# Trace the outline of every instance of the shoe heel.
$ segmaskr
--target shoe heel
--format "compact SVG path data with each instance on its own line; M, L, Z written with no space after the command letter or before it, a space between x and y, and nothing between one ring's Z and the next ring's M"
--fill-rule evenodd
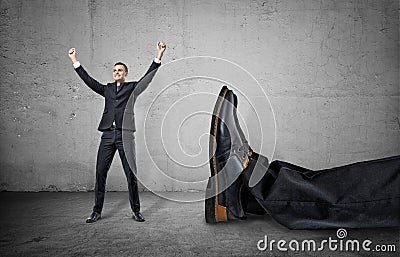
M218 204L218 195L215 194L216 190L216 188L211 178L208 181L208 182L206 190L205 211L205 218L207 223L227 222L227 214L226 207Z

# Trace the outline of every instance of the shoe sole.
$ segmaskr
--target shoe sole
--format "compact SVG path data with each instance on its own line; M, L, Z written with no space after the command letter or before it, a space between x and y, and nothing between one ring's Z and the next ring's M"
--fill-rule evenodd
M212 150L212 158L210 158L210 163L211 177L215 177L215 183L212 183L211 178L208 181L206 192L206 197L213 194L213 196L205 200L205 217L207 223L226 222L227 220L227 212L226 207L218 204L218 176L216 158L215 154L217 145L216 144L216 140L214 140L217 136L217 130L219 123L219 116L222 105L225 99L225 96L228 91L228 89L225 85L221 90L216 104L214 108L211 124L210 134L214 137L210 141L211 146L209 150Z

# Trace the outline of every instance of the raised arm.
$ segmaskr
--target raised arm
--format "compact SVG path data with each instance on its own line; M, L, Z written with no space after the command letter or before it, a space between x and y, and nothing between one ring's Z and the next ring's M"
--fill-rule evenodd
M70 50L69 48L68 54L70 58L73 63L75 70L79 76L85 83L88 86L94 91L99 94L103 96L104 96L104 87L106 86L100 83L96 80L91 77L81 65L76 56L76 50L75 48L71 48Z
M161 60L166 49L166 44L162 41L157 43L157 54L155 60L154 60L145 74L138 82L134 90L134 95L138 95L144 91L148 86L152 80L155 74L156 70L161 64Z

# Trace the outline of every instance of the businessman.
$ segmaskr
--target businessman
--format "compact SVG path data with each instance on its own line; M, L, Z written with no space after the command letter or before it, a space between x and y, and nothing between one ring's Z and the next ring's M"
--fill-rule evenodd
M114 82L104 84L100 83L89 75L77 59L75 48L71 48L68 52L69 57L73 63L73 67L79 76L89 88L105 98L105 104L103 114L98 129L102 134L98 151L96 165L95 198L95 202L92 213L86 220L87 223L92 223L97 221L101 218L101 214L103 207L105 192L107 174L116 151L118 150L126 178L127 177L130 204L133 214L133 219L139 222L146 221L140 211L140 205L137 180L136 175L136 164L134 162L129 165L125 154L122 137L122 129L130 131L130 141L133 142L132 149L128 152L133 155L131 159L136 160L134 145L134 137L133 133L135 130L134 115L130 116L131 121L123 125L123 117L128 101L132 95L136 98L141 92L146 89L157 69L161 64L161 60L167 45L163 42L158 42L157 47L157 55L144 76L139 81L129 82L125 82L128 75L128 69L127 65L121 62L117 62L113 67L112 74Z

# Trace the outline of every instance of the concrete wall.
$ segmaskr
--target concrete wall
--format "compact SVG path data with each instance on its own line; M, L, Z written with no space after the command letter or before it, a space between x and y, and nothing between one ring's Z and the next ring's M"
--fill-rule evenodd
M113 62L121 61L128 63L131 70L129 77L134 80L141 76L156 53L155 44L158 40L166 40L168 47L163 64L183 57L202 55L224 58L240 65L256 78L271 101L276 120L276 146L273 158L285 160L313 169L326 168L358 161L400 154L399 23L399 1L323 0L205 1L119 1L97 0L80 1L42 0L0 0L0 66L1 113L0 134L1 146L0 169L0 190L93 190L96 153L101 133L96 131L103 107L103 99L85 86L76 75L67 54L69 47L76 47L79 59L92 76L103 82L110 81ZM159 152L153 156L161 169L171 172L185 181L206 179L209 173L208 164L194 169L173 163L158 140L144 136L144 131L139 129L137 135L138 169L152 190L204 190L204 184L183 184L152 175L157 168L150 160L146 144L159 146ZM117 154L108 178L108 190L126 190L126 183ZM154 100L155 91L150 88L141 97L136 110L137 122L144 123L146 103ZM187 81L185 85L176 84L169 89L182 96L203 90L195 82ZM173 93L160 94L158 108L163 111L171 106ZM190 130L196 135L209 130L208 117L205 123ZM163 117L154 115L154 123L145 129L156 130ZM208 91L218 94L220 83L210 82ZM198 147L198 140L186 138L182 145ZM247 127L255 127L258 123L243 114ZM164 134L166 140L176 139L177 131ZM212 111L215 98L206 105ZM265 149L270 149L270 141L266 140ZM249 142L257 146L257 137ZM157 76L166 78L161 69Z

